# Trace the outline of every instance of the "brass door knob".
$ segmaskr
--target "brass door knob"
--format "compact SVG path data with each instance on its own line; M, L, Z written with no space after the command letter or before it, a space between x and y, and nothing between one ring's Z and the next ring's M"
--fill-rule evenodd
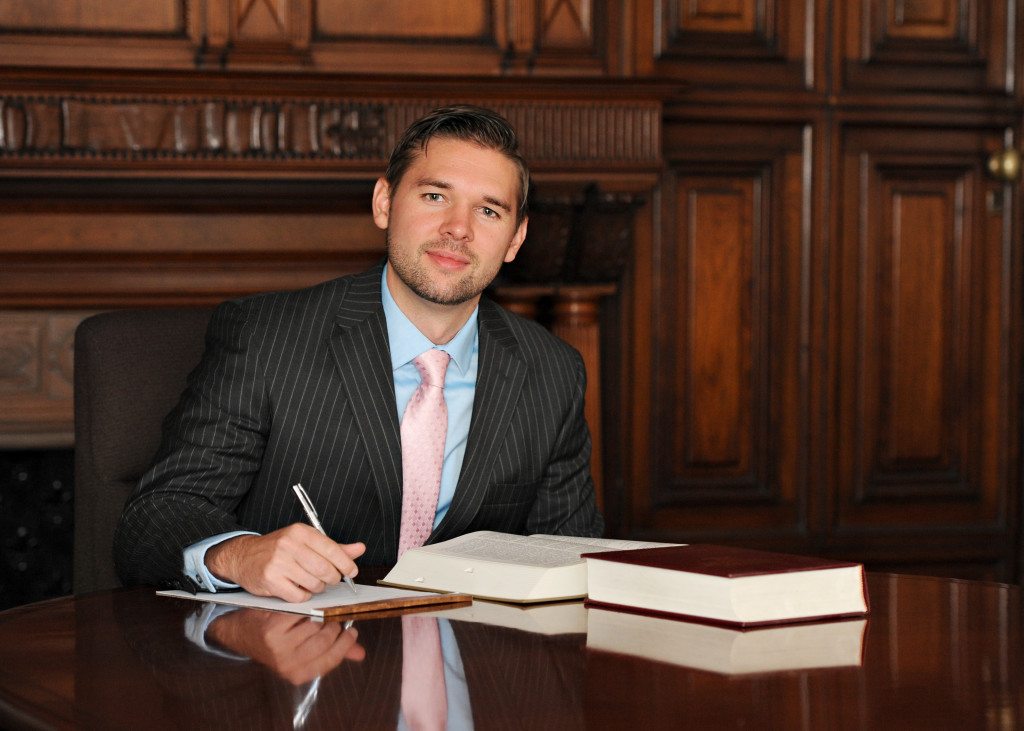
M987 168L993 178L1006 182L1013 182L1017 181L1020 175L1021 157L1019 152L1013 148L1008 148L992 154L988 159Z

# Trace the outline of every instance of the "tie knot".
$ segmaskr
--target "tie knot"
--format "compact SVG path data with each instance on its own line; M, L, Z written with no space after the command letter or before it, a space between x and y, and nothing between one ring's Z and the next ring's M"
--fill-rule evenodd
M413 361L421 375L424 384L444 388L446 370L451 356L443 350L431 349L421 354Z

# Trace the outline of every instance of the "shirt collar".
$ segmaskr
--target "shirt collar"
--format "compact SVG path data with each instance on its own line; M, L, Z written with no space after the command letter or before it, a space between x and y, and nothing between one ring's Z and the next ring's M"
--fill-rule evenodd
M381 281L381 297L388 333L392 367L394 371L409 363L420 354L431 348L435 348L448 352L461 375L465 375L469 367L472 354L477 347L478 337L477 325L479 306L475 307L467 321L454 337L446 344L437 346L418 330L399 308L388 288L386 277L389 263L383 269Z

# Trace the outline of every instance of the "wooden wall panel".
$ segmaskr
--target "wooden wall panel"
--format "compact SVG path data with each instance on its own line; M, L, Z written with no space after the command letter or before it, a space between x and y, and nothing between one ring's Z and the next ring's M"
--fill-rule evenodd
M494 39L495 4L489 0L436 0L427 4L416 0L321 0L315 4L314 19L317 39L380 39L393 38L460 41Z
M637 404L650 404L633 436L634 454L652 456L634 463L632 532L639 535L711 536L758 537L785 543L808 531L808 466L804 447L809 433L806 395L810 387L806 367L811 200L808 175L811 151L811 132L800 125L775 125L766 130L748 125L681 121L665 127L671 169L664 191L665 239L653 277L652 331L650 384L639 381L635 388L652 388L651 395L636 398Z
M792 0L786 3L767 0L672 0L664 2L636 0L636 65L639 72L667 75L715 88L721 84L798 90L819 87L823 83L821 58L817 56L815 40L826 5L819 0Z
M1012 93L1019 62L1008 30L1017 20L1012 3L981 0L852 0L837 7L835 28L836 72L843 86L851 90L882 89Z
M955 544L967 528L990 535L989 543L975 541L972 548L1005 559L1016 538L1009 528L1016 523L1016 431L1012 414L1016 407L1015 340L1010 338L1007 317L1015 310L1018 287L1010 281L1010 201L1001 184L983 177L984 150L999 147L1003 130L894 130L850 128L844 136L840 249L834 274L839 298L833 327L840 346L836 364L838 400L833 418L836 498L833 517L837 541L863 540L865 535L920 530L919 542L945 541L949 554L964 550Z
M612 0L489 0L416 2L411 0L171 0L127 0L123 3L44 0L40 3L10 2L0 7L0 57L20 67L101 68L163 70L234 69L411 76L424 78L441 74L488 76L613 75L621 72L620 30L627 8Z
M31 3L7 2L0 4L0 32L23 32L65 34L110 34L137 35L162 34L179 35L184 33L186 16L186 0L126 0L116 3L104 3L93 0L35 0Z
M669 453L675 478L672 488L684 484L686 475L717 474L741 479L753 477L753 423L758 407L752 395L752 357L757 348L751 321L756 293L750 285L763 242L753 225L763 214L755 194L760 182L757 177L715 178L678 178L676 201L677 221L675 241L685 254L675 308L686 319L678 324L681 337L673 381L673 392L679 394L678 408L671 409L667 423L672 439Z

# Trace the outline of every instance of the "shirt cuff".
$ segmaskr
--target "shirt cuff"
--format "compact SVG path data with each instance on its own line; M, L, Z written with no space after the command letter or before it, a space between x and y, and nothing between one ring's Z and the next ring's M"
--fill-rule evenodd
M205 556L208 549L228 539L241 535L260 535L251 531L233 531L216 535L193 544L184 549L184 574L190 578L208 592L214 593L219 590L240 588L237 584L223 581L214 576L205 565Z

